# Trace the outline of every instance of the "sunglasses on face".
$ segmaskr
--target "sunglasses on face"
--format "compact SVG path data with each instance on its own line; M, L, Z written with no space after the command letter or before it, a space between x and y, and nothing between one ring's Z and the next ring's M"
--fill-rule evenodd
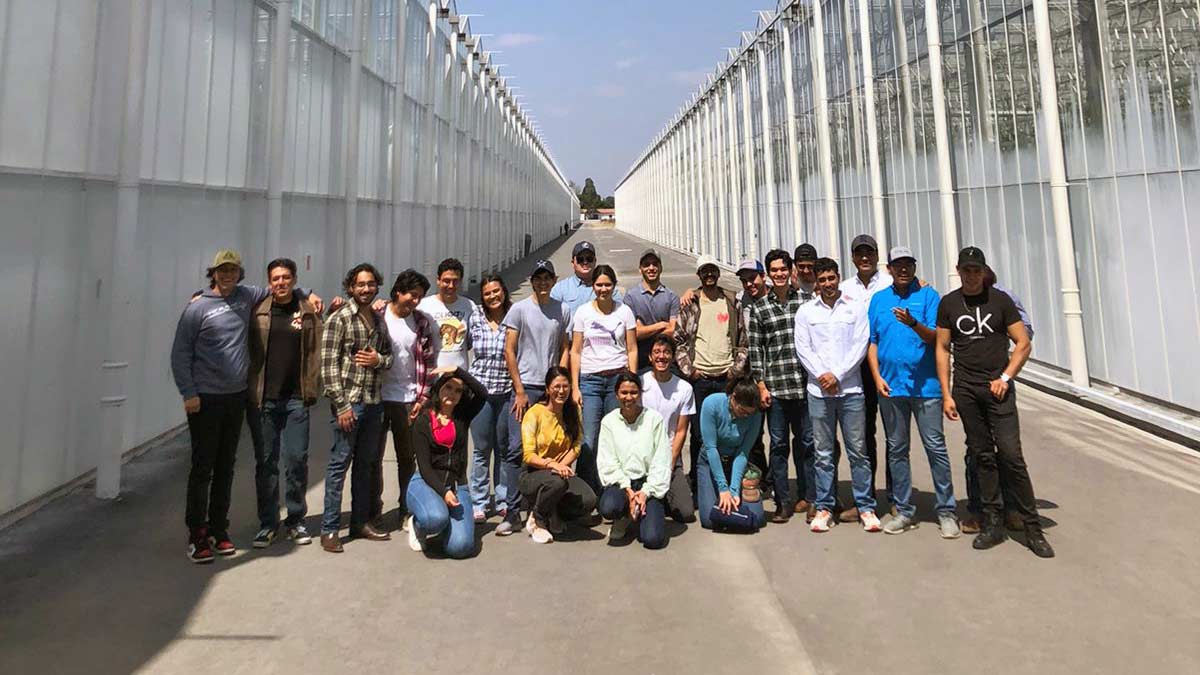
M580 256L576 257L576 262L583 264L588 264L596 262L595 256Z

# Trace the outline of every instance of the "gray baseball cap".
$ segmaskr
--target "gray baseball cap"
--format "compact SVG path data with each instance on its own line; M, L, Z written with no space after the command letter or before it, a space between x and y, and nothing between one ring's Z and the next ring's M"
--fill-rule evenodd
M851 252L852 252L863 246L869 247L872 251L878 251L878 245L876 240L871 236L867 234L861 234L853 238L850 248Z
M904 246L894 246L889 253L888 262L890 264L898 260L907 258L916 262L916 258L910 249Z

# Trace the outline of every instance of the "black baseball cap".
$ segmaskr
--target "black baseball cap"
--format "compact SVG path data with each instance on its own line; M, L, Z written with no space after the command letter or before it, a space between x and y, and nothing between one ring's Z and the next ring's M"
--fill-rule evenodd
M860 234L852 240L850 248L851 253L861 247L868 247L873 251L878 252L878 245L876 240L871 236L867 234Z
M653 258L661 265L662 260L657 251L653 248L648 248L642 252L639 258L639 265L643 264L649 258Z
M595 256L595 249L593 244L587 241L581 241L575 245L572 252L572 258L577 258L581 252L590 252Z
M548 260L544 259L540 259L535 262L533 269L530 274L531 278L541 272L547 272L553 276L557 276L553 264Z
M986 266L986 259L983 251L977 247L969 246L960 251L957 264L959 267L972 266Z
M819 258L818 253L815 247L808 243L804 243L795 248L794 260L795 262L806 261L815 261Z

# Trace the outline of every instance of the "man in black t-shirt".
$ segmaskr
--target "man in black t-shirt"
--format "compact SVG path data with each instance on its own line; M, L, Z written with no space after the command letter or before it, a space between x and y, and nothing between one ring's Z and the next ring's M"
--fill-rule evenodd
M1002 543L1007 537L1003 521L1004 502L1001 496L1000 471L1004 473L1016 510L1023 519L1027 546L1039 557L1054 557L1054 551L1044 537L1038 517L1033 488L1022 452L1014 379L1030 356L1031 344L1018 310L1009 296L984 285L985 256L979 248L967 247L960 252L957 267L963 287L944 296L939 305L937 316L936 359L945 416L951 420L962 420L967 440L967 451L977 468L981 501L985 514L984 526L973 542L974 548L984 550ZM951 383L951 352L954 356L952 388ZM1010 357L1008 346L1010 338L1015 345Z

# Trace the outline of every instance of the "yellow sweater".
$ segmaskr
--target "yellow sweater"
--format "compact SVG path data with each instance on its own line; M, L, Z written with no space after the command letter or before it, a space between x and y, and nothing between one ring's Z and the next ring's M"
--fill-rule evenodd
M522 429L523 459L527 464L534 456L562 462L572 450L578 450L581 445L582 437L571 443L562 424L546 405L539 403L528 408L521 423Z

